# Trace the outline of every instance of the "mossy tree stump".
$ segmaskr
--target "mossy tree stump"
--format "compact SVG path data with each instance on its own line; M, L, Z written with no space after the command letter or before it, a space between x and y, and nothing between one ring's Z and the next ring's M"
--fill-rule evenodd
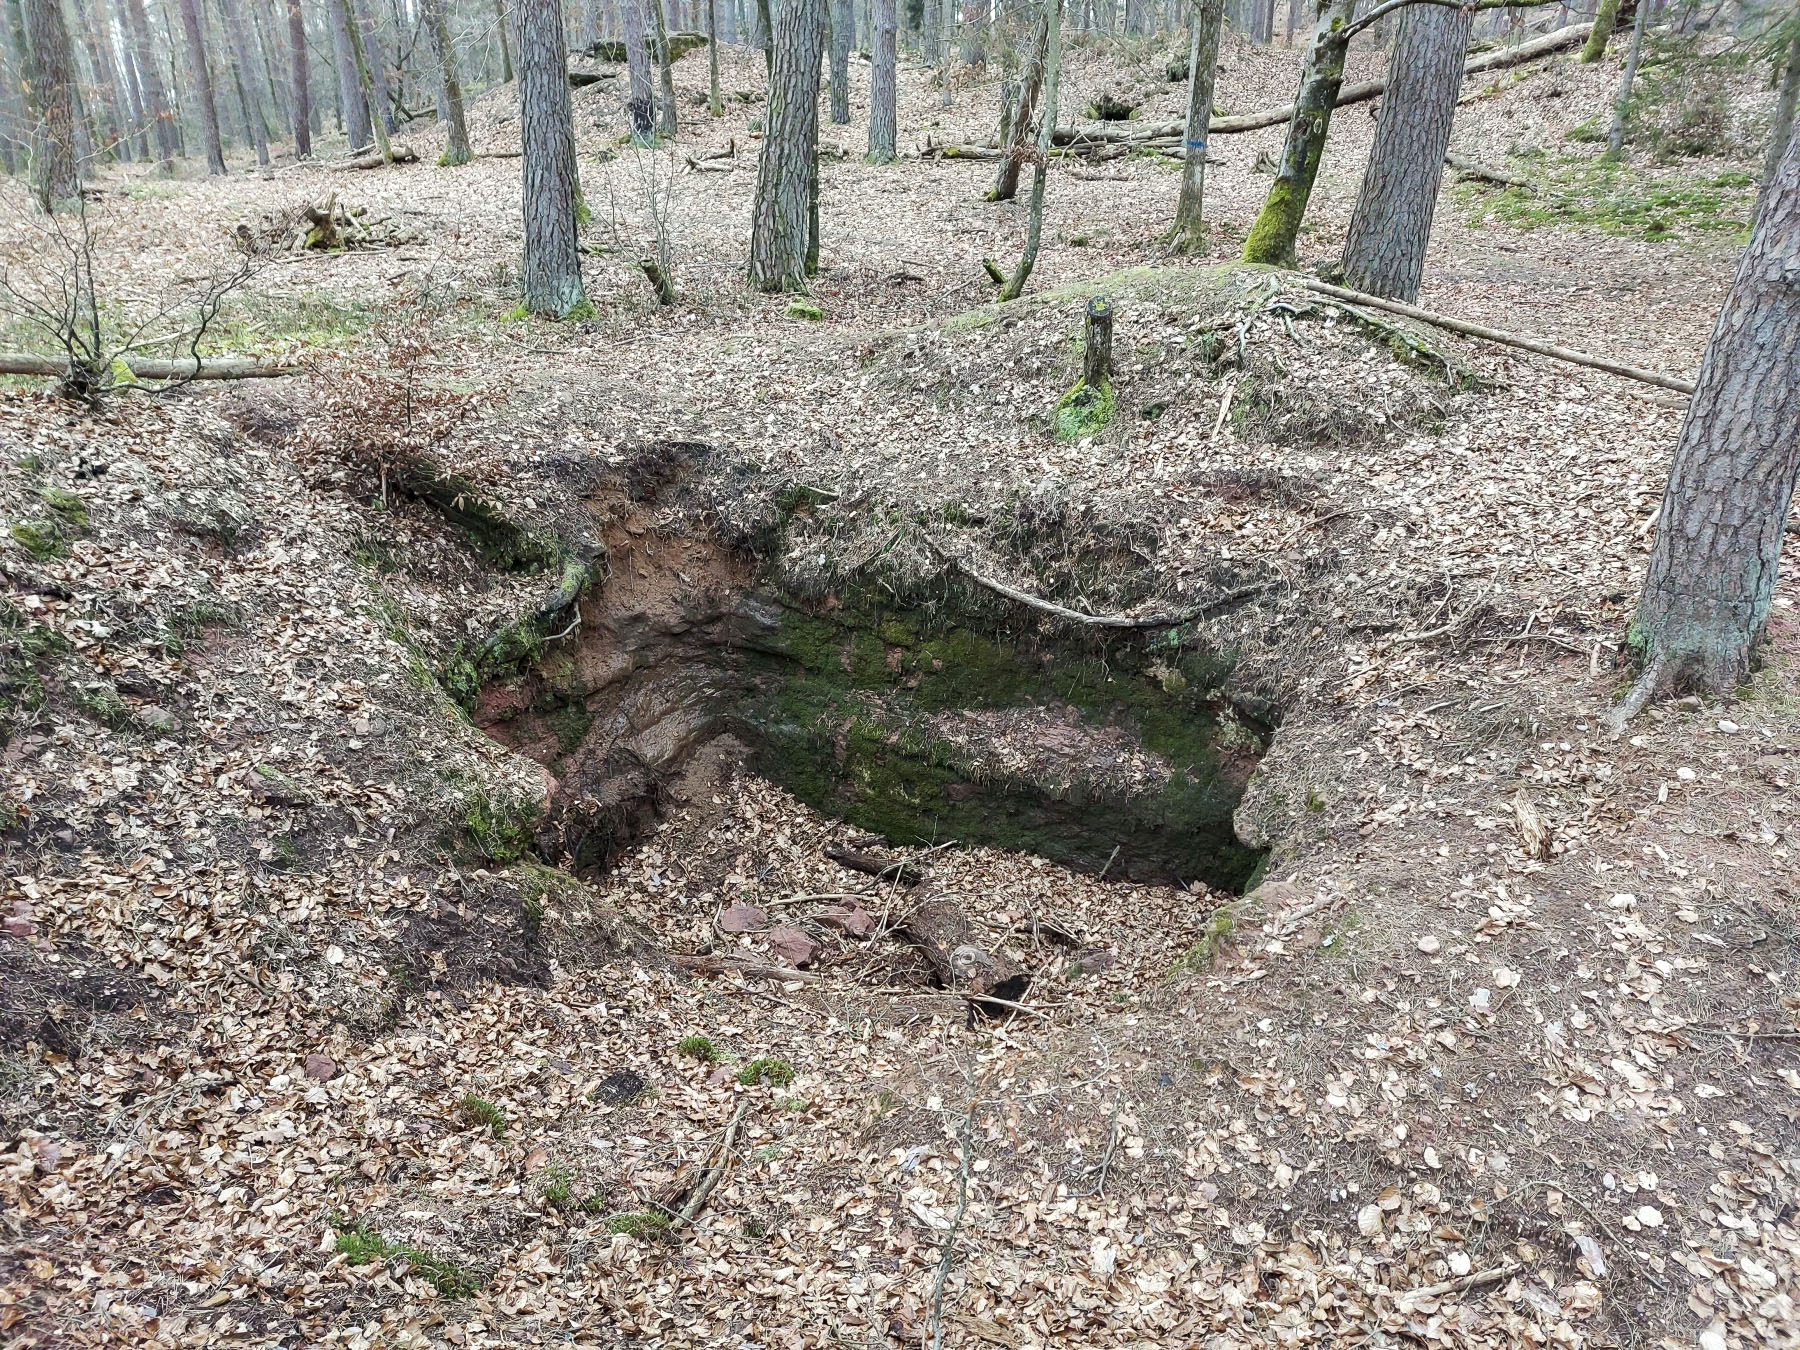
M1110 421L1115 406L1110 378L1114 309L1109 299L1097 296L1089 300L1086 310L1082 377L1060 400L1056 411L1055 422L1058 439L1069 440L1094 434Z

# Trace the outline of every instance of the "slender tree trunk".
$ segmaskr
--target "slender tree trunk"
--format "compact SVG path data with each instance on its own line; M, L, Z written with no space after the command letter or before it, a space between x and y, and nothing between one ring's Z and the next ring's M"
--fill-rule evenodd
M393 95L393 80L382 42L379 23L362 0L348 0L355 46L359 48L359 60L366 69L365 91L372 113L390 134L397 126Z
M509 43L508 34L507 14L504 0L493 0L496 28L499 36L502 61L502 82L511 82L515 76L511 47Z
M1382 100L1374 142L1349 230L1344 257L1345 285L1369 293L1412 302L1418 294L1472 26L1472 12L1423 3L1402 10L1389 66L1389 84Z
M1205 251L1205 231L1203 213L1204 177L1222 23L1222 0L1194 0L1191 18L1189 86L1181 187L1170 242L1173 252L1195 256Z
M190 72L194 83L198 116L201 124L209 172L221 176L225 171L217 119L213 86L196 0L180 0L181 19L189 55Z
M1617 158L1622 152L1632 92L1641 57L1642 43L1650 7L1649 0L1639 0L1630 43L1618 93L1614 105L1608 140L1608 155Z
M749 269L750 279L764 291L803 291L807 280L807 256L812 240L809 222L816 161L820 72L823 42L824 0L784 0L776 19L775 63L768 98L764 143L761 150L752 223Z
M581 206L562 14L559 0L515 0L525 236L522 274L525 307L531 312L565 319L588 309L580 271L578 220Z
M1800 142L1792 140L1767 193L1730 291L1712 333L1672 464L1632 638L1645 659L1644 693L1694 687L1723 693L1744 682L1769 610L1800 457L1800 222Z
M1595 63L1604 57L1617 20L1621 0L1600 0L1594 23L1579 56L1579 62L1588 64Z
M765 58L766 72L773 78L775 49L774 22L770 0L756 0L757 27Z
M653 133L655 115L655 92L646 37L645 5L650 0L622 0L624 40L629 76L628 116L634 138L642 142Z
M292 81L291 110L296 157L300 159L310 158L312 154L310 118L311 114L307 43L301 0L283 0L288 24Z
M926 0L926 4L939 3L943 7L939 31L939 55L941 102L943 107L952 107L952 57L955 20L955 0Z
M439 162L442 166L455 166L470 163L472 156L466 128L463 99L455 54L445 11L445 0L422 0L422 20L428 32L439 72L441 97L445 108L446 148Z
M346 136L352 151L374 143L371 112L360 75L347 0L327 0L336 64L336 71Z
M1766 197L1775 178L1792 133L1797 105L1800 101L1800 30L1797 30L1789 45L1776 108L1773 115L1762 186L1759 190L1758 208Z
M376 88L363 42L362 27L355 9L346 6L346 27L357 87L360 91L368 114L369 127L378 151L384 163L392 162L392 153L386 123L381 113ZM343 5L347 0L336 0Z
M1027 240L1019 264L999 295L1001 301L1019 298L1035 266L1041 242L1048 159L1053 145L1055 124L1057 119L1061 53L1062 0L1047 0L1044 9L1046 35L1044 84L1045 90L1028 212Z
M849 78L849 59L854 36L854 15L853 0L832 0L830 63L830 116L833 124L843 125L850 123Z
M41 206L48 212L70 203L80 203L80 162L78 154L74 94L74 63L69 36L59 0L28 0L25 10L26 50L30 64L26 77L35 77L35 98L39 123L33 167L33 188Z
M177 149L175 121L156 62L155 48L143 0L123 0L132 36L132 43L139 84L143 94L144 112L152 119L157 155L165 167L171 166Z
M108 157L124 150L126 118L116 67L104 28L97 22L93 7L87 0L73 0L71 7L81 46L85 49L94 80L100 93L98 119L101 123L99 141Z
M994 184L987 197L989 201L1013 200L1016 196L1022 164L1030 157L1030 149L1035 139L1034 113L1043 82L1048 35L1039 15L1033 40Z
M232 48L245 108L245 114L251 139L260 166L269 166L268 129L264 120L260 100L255 96L256 84L254 73L255 54L250 33L244 19L240 0L220 0L221 16Z
M135 155L140 160L149 161L153 154L151 133L153 118L140 80L134 47L130 37L128 24L121 18L119 38L120 71L130 123Z
M1346 32L1357 0L1313 0L1316 18L1279 166L1263 207L1248 236L1243 255L1244 261L1290 267L1295 259L1295 243L1326 144L1331 117L1342 84L1348 39Z
M719 36L717 18L717 0L706 0L709 70L709 96L708 105L709 115L715 118L723 117L719 56Z
M669 141L675 139L678 133L678 117L672 75L672 67L663 0L646 0L653 18L652 32L655 58L660 80L660 100L657 121L658 134Z
M868 158L873 162L883 164L893 162L897 152L897 0L873 0L872 9L873 22L870 117L868 139Z

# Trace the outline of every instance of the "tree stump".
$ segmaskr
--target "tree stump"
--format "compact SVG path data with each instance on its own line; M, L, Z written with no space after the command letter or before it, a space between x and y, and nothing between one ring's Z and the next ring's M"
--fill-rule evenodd
M1114 310L1109 299L1097 296L1089 300L1086 310L1082 383L1095 390L1100 390L1110 384L1110 375Z

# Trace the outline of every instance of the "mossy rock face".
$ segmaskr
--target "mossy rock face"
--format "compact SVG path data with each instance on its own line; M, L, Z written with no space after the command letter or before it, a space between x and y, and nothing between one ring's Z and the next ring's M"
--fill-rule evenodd
M1114 649L1093 653L1032 642L1012 643L919 611L843 610L826 619L777 602L755 608L766 620L749 636L747 657L759 688L735 713L758 748L759 770L809 804L906 845L956 840L1036 853L1077 869L1125 879L1242 887L1261 857L1235 837L1231 815L1263 747L1264 730L1244 724L1216 694L1227 666L1203 656Z

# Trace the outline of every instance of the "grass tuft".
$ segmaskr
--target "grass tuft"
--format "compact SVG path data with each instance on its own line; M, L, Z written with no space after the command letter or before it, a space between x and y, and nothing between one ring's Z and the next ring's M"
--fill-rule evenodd
M762 1057L753 1060L742 1068L737 1075L738 1083L746 1085L765 1083L780 1087L790 1086L796 1074L791 1064L780 1058Z
M709 1037L702 1035L691 1035L681 1039L675 1047L678 1053L705 1063L716 1063L720 1057L717 1047Z
M483 1126L488 1129L495 1140L503 1139L507 1128L506 1116L497 1104L476 1094L471 1093L464 1096L458 1104L458 1114L465 1124L472 1126Z

